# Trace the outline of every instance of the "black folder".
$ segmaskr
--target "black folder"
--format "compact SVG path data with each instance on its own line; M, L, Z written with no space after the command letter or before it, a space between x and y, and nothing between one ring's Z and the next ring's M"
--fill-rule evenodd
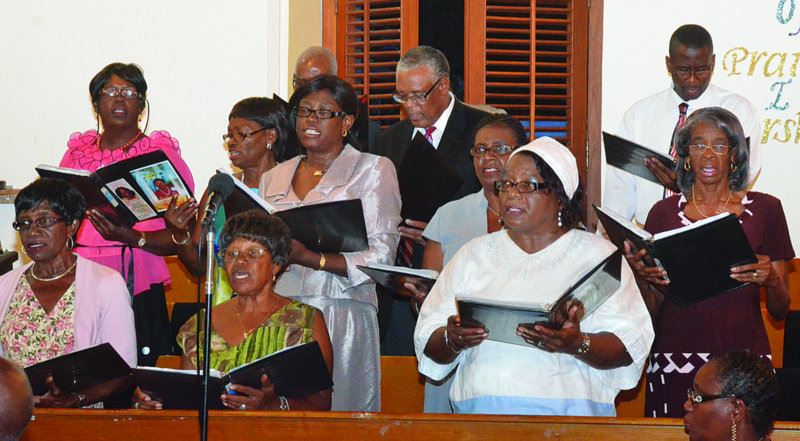
M657 152L626 139L603 131L603 137L606 155L606 160L608 164L625 171L660 185L664 184L643 164L644 158L654 158L658 160L667 168L674 170L677 164L670 156Z
M224 408L219 397L231 384L236 384L261 389L261 375L266 374L274 386L276 394L289 398L301 398L333 387L333 382L317 341L312 342L291 347L233 369L221 378L218 372L213 372L209 382L210 405L212 409L220 409ZM198 409L202 404L202 377L194 370L181 371L169 369L139 367L132 370L141 390L162 403L165 409Z
M97 169L94 173L84 170L44 165L37 166L36 170L40 176L62 179L73 184L86 200L86 208L100 211L117 224L131 226L137 222L159 217L163 217L169 203L169 198L159 199L155 192L153 181L159 179L167 183L178 195L178 204L192 197L191 189L162 150L152 152L117 162ZM115 191L123 187L132 198L122 198Z
M369 247L361 199L338 201L302 206L282 211L276 211L275 207L265 201L239 181L234 179L235 187L234 191L224 203L226 218L251 209L264 210L278 217L285 222L291 231L292 237L305 245L309 250L319 253L335 253L363 251Z
M438 208L450 201L461 185L462 180L450 166L446 164L440 155L421 133L416 133L405 154L397 171L399 186L402 202L401 215L403 219L412 219L427 222L431 219Z
M66 394L77 392L117 378L129 375L132 370L108 342L99 345L67 354L29 366L24 369L32 388L34 395L43 395L49 390L45 382L47 376L52 376L57 386Z
M502 302L462 296L457 298L458 314L463 325L470 326L482 325L490 332L487 339L507 343L529 346L516 332L518 325L523 324L531 325L539 324L552 329L561 329L568 318L568 311L576 302L583 307L579 315L581 320L592 313L619 289L621 280L621 265L622 255L620 251L616 250L578 278L566 291L553 297L553 302L526 303L516 302Z
M430 290L434 284L438 276L438 272L431 270L423 270L372 263L367 266L357 265L358 268L379 284L395 294L407 297L413 296L408 289L404 287L404 283L412 283L413 285L422 287L426 292Z
M725 213L697 222L681 228L653 235L605 207L593 206L609 238L618 248L623 249L625 239L630 240L637 249L648 249L648 264L664 268L667 272L670 283L667 287L656 287L666 296L679 305L687 305L711 298L747 284L730 278L731 267L757 262L757 259L736 215Z

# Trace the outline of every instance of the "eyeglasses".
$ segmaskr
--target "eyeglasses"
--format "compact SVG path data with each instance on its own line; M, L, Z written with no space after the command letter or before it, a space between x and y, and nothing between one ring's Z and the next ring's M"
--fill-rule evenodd
M248 137L268 129L266 128L261 128L261 129L245 134L240 133L238 132L234 132L222 135L223 141L227 143L232 139L237 143L241 143Z
M549 184L531 181L527 181L513 182L505 180L495 181L495 189L500 192L509 192L513 186L515 187L519 193L530 193L549 188Z
M713 64L708 65L693 67L682 66L674 67L674 70L677 75L683 79L689 79L693 73L698 79L704 79L711 75L713 68Z
M491 152L493 156L498 157L507 155L516 148L508 145L496 145L491 147L487 147L483 145L476 145L470 149L470 155L474 157L483 157L488 153L486 152Z
M114 87L108 87L101 90L102 94L109 97L115 97L120 94L127 99L131 99L139 97L140 95L135 89L131 88L125 88L121 89Z
M51 217L47 216L48 217L41 217L33 220L29 219L17 220L12 222L12 226L15 230L20 231L26 231L30 229L31 225L35 225L37 228L44 229L49 228L59 222L66 221L62 218Z
M253 246L243 251L231 249L227 249L219 252L218 257L226 264L233 264L240 256L244 257L246 261L253 262L261 258L267 251L263 248Z
M710 401L723 398L736 397L736 396L732 394L722 395L700 395L695 392L693 388L689 388L687 391L687 397L692 405Z
M718 155L723 155L728 153L730 149L730 146L722 144L713 145L697 144L691 144L689 148L690 153L699 154L704 154L706 150L710 148L712 152Z
M327 109L312 109L305 107L301 106L297 106L294 108L294 112L297 116L306 118L311 116L313 114L317 119L324 120L331 119L335 117L339 117L349 115L345 112L337 112Z
M395 101L400 104L405 104L409 101L419 106L423 104L441 80L445 78L445 76L441 76L424 94L412 94L405 96L396 91L392 96Z

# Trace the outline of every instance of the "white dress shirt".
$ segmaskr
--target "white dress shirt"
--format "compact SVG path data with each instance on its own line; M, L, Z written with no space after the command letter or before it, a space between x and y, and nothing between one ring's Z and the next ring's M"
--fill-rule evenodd
M448 121L453 109L456 98L451 92L449 92L450 102L448 106L433 125L436 129L431 135L433 148L437 148L443 136ZM416 127L412 132L412 140L418 131L424 136L427 128Z

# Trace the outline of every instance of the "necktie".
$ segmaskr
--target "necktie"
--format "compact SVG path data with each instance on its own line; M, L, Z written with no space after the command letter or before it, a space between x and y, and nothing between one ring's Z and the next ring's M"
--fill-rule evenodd
M677 159L677 152L674 146L677 133L680 128L685 122L688 108L688 104L684 102L678 105L679 111L679 115L678 120L672 134L670 141L670 145L669 154L673 159ZM665 188L664 194L664 198L669 197L675 194L675 193Z
M433 126L429 126L431 127L426 128L425 134L425 138L433 145L434 143L433 138L433 134L437 127Z

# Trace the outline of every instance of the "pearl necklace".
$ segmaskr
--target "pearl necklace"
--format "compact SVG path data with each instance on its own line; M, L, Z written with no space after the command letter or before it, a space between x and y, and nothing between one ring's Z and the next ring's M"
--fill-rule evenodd
M60 274L56 276L49 278L41 278L36 275L34 271L36 264L33 265L28 273L36 280L42 282L48 282L57 280L62 278L72 271L76 267L77 259L67 270Z
M131 146L131 145L139 139L142 134L142 130L139 130L135 136L129 141L118 148L124 150ZM96 141L96 145L99 151L100 149L101 151L101 141L104 133L101 133L98 137Z

